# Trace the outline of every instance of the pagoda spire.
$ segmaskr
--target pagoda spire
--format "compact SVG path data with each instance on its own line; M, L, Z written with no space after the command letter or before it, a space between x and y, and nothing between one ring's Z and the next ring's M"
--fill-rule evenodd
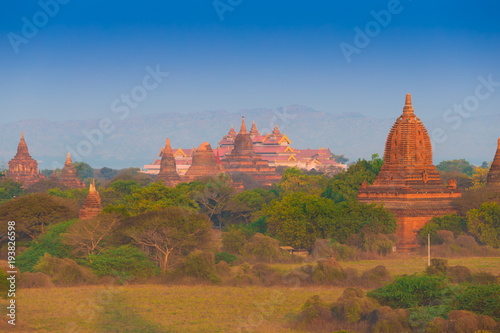
M500 137L498 140L496 153L487 176L487 184L490 186L500 186Z
M30 157L27 144L25 140L24 130L23 132L22 130L20 140L19 142L16 156L25 156Z
M406 96L405 105L403 109L403 114L406 115L413 115L414 113L414 109L412 105L412 101L411 94L407 93Z
M245 120L244 116L242 116L242 120L241 127L239 133L240 134L246 134L247 132L246 127Z
M65 164L66 165L72 164L71 154L68 152L66 157Z

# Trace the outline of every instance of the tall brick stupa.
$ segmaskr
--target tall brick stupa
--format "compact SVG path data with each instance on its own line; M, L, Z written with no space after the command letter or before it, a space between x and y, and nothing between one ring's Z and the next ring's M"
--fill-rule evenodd
M36 183L44 178L43 174L40 174L38 168L38 164L36 160L32 158L28 151L28 147L25 140L24 133L22 131L20 140L18 145L17 152L13 159L8 162L9 168L6 174L7 177L15 181L23 184L23 187L28 187Z
M244 117L243 116L240 130L234 140L234 147L229 156L225 160L225 168L227 172L233 175L240 172L247 174L254 178L258 182L265 185L270 185L279 181L282 177L276 172L276 168L269 166L269 162L256 155L253 147L252 134L256 136L258 132L254 123L252 127L251 132L247 132L246 125Z
M193 156L191 165L184 176L184 181L188 181L188 182L201 179L208 177L216 177L221 173L225 173L225 171L219 160L216 157L211 146L208 142L203 142L196 150Z
M500 137L498 140L496 153L492 164L490 167L487 177L487 183L488 187L492 187L499 188L500 190Z
M160 171L156 179L161 182L168 186L172 187L176 185L182 181L176 169L176 163L170 143L170 139L168 137L166 140L165 146L162 150L161 154Z
M94 179L89 187L89 192L87 197L79 211L79 219L88 219L98 216L102 211L101 200L100 195L96 188Z
M397 234L399 239L398 250L406 251L418 246L416 238L417 232L433 217L457 212L452 201L462 195L456 186L456 181L452 180L446 186L442 181L435 167L432 163L432 150L430 138L422 121L415 115L410 94L407 93L402 115L396 120L387 138L384 155L384 165L372 185L363 184L358 194L358 201L365 203L381 203L396 216L398 225Z

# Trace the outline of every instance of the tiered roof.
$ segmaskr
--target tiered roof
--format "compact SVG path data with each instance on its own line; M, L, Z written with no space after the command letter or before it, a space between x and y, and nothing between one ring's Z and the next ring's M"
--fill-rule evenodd
M12 179L15 181L23 184L23 187L28 187L34 184L45 177L39 173L37 161L30 156L28 149L25 139L24 133L22 131L16 154L13 159L9 161L9 169L7 173L7 177Z
M89 219L94 217L98 215L102 212L101 199L99 193L96 188L94 179L89 187L89 193L81 208L79 212L79 219Z
M178 184L181 180L179 174L177 173L176 162L170 143L170 139L168 137L166 140L165 146L160 153L161 157L160 166L160 171L156 179L162 181L165 185L170 186L174 186Z
M500 137L498 140L496 153L492 164L488 173L487 180L488 187L489 186L500 186Z
M76 170L73 164L70 153L67 153L67 155L63 169L61 171L61 180L60 178L61 183L69 188L84 188L85 184L79 179L77 175Z

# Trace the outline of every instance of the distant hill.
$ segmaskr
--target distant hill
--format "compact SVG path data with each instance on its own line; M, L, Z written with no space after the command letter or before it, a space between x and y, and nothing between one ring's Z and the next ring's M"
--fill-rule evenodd
M236 112L218 111L209 111L184 114L172 113L138 116L123 120L114 115L109 115L109 124L104 124L109 133L104 134L101 141L96 132L101 120L67 121L54 122L42 119L35 119L0 125L0 162L6 164L15 154L20 133L24 129L31 155L39 161L41 169L61 167L68 150L73 152L74 160L86 162L97 168L104 166L115 168L140 167L153 161L167 137L171 138L172 146L186 148L196 147L204 141L210 142L213 148L233 124L238 131L242 115L246 117L248 126L254 120L262 134L271 131L275 124L292 140L292 146L298 148L308 148L329 147L334 154L343 154L352 161L362 158L369 158L374 153L378 153L382 156L387 135L396 118L388 119L371 118L357 113L334 114L316 111L305 106L288 106L276 110L264 109L255 109ZM459 129L453 129L441 119L422 119L431 135L439 127L447 135L446 140L434 145L434 162L438 163L443 160L464 158L475 164L492 160L495 152L497 139L500 135L500 115L465 118ZM89 139L82 134L85 130L91 136L96 144L91 144Z

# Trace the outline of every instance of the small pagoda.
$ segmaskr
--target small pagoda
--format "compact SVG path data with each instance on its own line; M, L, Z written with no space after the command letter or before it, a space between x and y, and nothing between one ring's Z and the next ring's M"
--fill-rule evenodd
M161 182L170 187L174 187L181 182L181 178L177 172L176 165L176 161L170 144L170 140L168 137L166 140L165 146L162 150L160 154L161 158L160 167L160 171L156 179Z
M236 136L234 140L234 147L229 156L226 157L224 161L224 166L228 173L232 175L239 173L244 173L249 175L258 182L264 185L270 185L280 180L281 176L276 172L276 168L269 166L269 162L263 159L255 153L252 140L252 131L256 136L258 132L254 123L251 133L247 132L244 116L242 117L242 121L239 133Z
M496 153L492 164L490 167L487 177L487 186L490 187L499 188L500 190L500 137L498 140Z
M30 156L28 149L25 139L24 133L22 131L20 140L18 145L17 152L13 159L8 162L9 168L6 174L6 177L11 179L22 184L23 187L28 187L36 183L44 178L43 174L39 173L37 161Z
M217 177L221 173L226 173L223 167L221 164L220 159L216 157L211 146L208 142L203 142L196 150L193 155L191 165L183 177L183 181L189 182L209 177Z
M84 182L79 179L77 175L76 170L73 164L70 153L68 153L66 158L65 163L61 171L61 173L60 182L67 187L76 189L77 188L84 188L85 186ZM54 174L53 176L50 178L53 178Z
M99 193L96 189L95 182L93 179L89 187L89 193L82 206L79 211L79 219L90 219L99 215L102 211L101 201Z
M461 196L461 192L456 188L456 181L452 180L446 186L442 181L435 167L432 163L432 150L430 138L422 121L415 115L410 94L407 93L402 115L396 120L387 138L384 155L384 164L372 185L363 184L358 193L358 201L365 203L382 203L387 209L395 214L398 223L397 234L399 239L398 250L405 251L417 247L416 234L432 217L455 213L456 209L453 204L453 200Z

